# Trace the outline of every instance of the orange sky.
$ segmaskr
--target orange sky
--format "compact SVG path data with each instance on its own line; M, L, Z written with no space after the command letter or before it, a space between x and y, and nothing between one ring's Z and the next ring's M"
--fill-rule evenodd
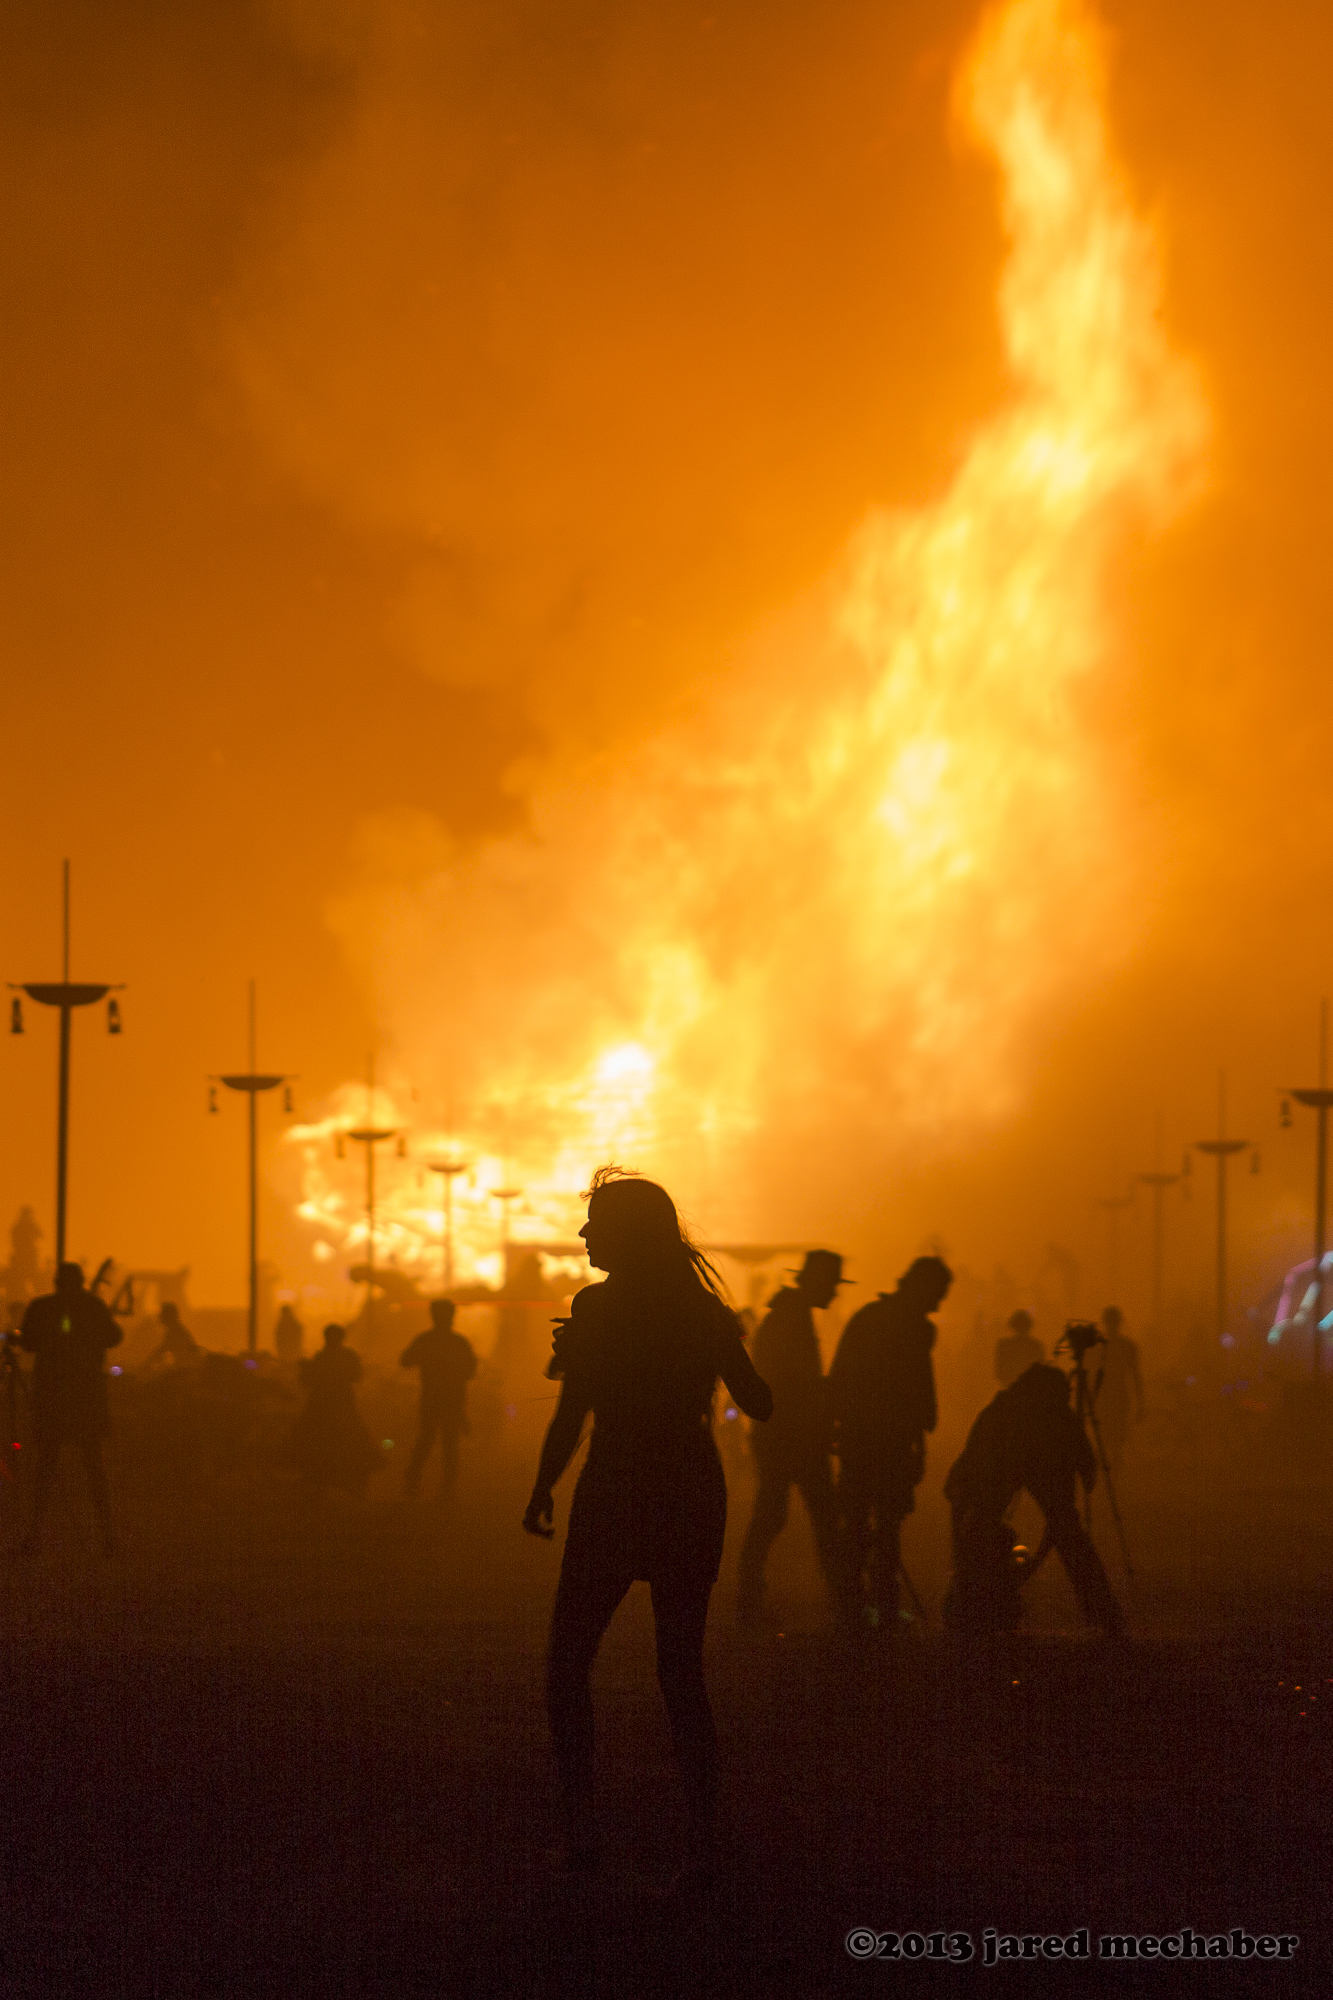
M75 974L127 980L123 1040L78 1026L73 1246L139 1263L194 1263L202 1299L241 1296L241 1107L205 1118L205 1073L241 1059L245 978L261 981L262 1059L298 1070L306 1109L361 1066L372 1003L328 916L357 872L369 815L427 813L464 843L523 825L532 771L562 758L641 746L824 583L869 507L929 503L1006 392L994 297L1003 249L991 169L959 143L948 110L951 71L977 20L971 6L445 7L196 4L157 11L100 2L7 20L0 70L5 179L3 639L8 668L7 978L54 973L60 856L75 863ZM1112 6L1111 129L1140 203L1158 224L1170 341L1199 367L1214 421L1208 491L1164 533L1132 537L1117 559L1114 656L1079 691L1143 905L1132 950L1043 1019L1021 1062L1019 1110L996 1127L956 1129L881 1215L892 1134L805 1194L810 1226L894 1261L936 1227L969 1263L1023 1266L1055 1235L1096 1263L1095 1196L1150 1159L1155 1106L1164 1105L1169 1149L1210 1129L1217 1063L1227 1062L1239 1128L1264 1140L1266 1172L1238 1200L1239 1257L1255 1285L1305 1240L1308 1133L1277 1134L1273 1084L1310 1079L1316 997L1332 983L1322 933L1326 451L1330 298L1322 251L1329 26L1316 9ZM1 1215L30 1198L50 1223L52 1023L30 1018L27 1038L6 1041ZM1197 1202L1184 1239L1196 1264L1208 1247ZM273 1193L269 1240L296 1243Z

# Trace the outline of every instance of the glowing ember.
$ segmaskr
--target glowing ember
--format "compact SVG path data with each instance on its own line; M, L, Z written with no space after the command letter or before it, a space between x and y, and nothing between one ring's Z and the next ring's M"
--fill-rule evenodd
M1010 400L975 437L948 492L935 505L872 517L857 536L817 637L739 667L692 722L615 762L553 773L533 791L529 836L457 850L430 823L379 829L338 919L352 949L378 969L379 1005L422 1103L465 1105L458 1129L415 1131L406 1162L383 1161L383 1256L431 1270L442 1223L438 1186L420 1164L447 1151L471 1165L454 1187L459 1277L499 1273L500 1187L520 1186L507 1224L515 1240L566 1238L578 1224L573 1196L598 1159L618 1154L692 1192L712 1226L741 1226L733 1188L762 1182L762 1155L822 1127L929 1132L1003 1114L1021 1077L1019 1040L1059 988L1094 976L1126 949L1126 885L1112 865L1111 814L1072 696L1115 647L1107 564L1132 517L1159 523L1197 479L1207 420L1190 371L1169 352L1159 324L1155 245L1106 149L1100 36L1085 11L1053 0L1020 0L989 15L956 84L962 124L997 160L1010 247L998 301L1013 383ZM328 1241L354 1250L363 1227L355 1162L334 1168L329 1134L364 1109L352 1087L326 1124L294 1136L306 1149L305 1213Z

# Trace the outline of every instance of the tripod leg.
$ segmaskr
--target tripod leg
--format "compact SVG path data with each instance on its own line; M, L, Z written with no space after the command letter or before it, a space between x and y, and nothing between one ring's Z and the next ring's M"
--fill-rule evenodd
M1085 1368L1080 1355L1075 1362L1075 1412L1080 1426L1084 1426L1090 1418L1095 1423L1092 1408L1092 1398L1089 1393ZM1090 1535L1092 1519L1091 1491L1084 1487L1084 1528Z
M1094 1408L1090 1404L1088 1413L1097 1460L1104 1480L1109 1504L1128 1578L1133 1579L1134 1573L1128 1547L1127 1539L1119 1509L1113 1481Z
M924 1619L926 1615L923 1603L905 1567L900 1560L898 1567L898 1574L906 1589L918 1617Z

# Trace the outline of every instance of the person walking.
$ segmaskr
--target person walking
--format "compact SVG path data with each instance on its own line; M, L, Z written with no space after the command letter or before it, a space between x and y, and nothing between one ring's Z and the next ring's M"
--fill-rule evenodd
M937 1406L932 1356L937 1330L930 1315L941 1305L952 1283L952 1271L938 1256L918 1257L900 1279L896 1289L861 1308L845 1327L828 1376L829 1412L839 1464L838 1503L845 1544L846 1609L853 1620L877 1630L894 1629L898 1616L902 1524L915 1505L915 1489L925 1473L925 1436L936 1428Z
M450 1299L435 1299L430 1304L431 1325L411 1342L400 1357L400 1367L419 1369L421 1384L417 1441L405 1477L405 1491L413 1498L437 1436L441 1447L441 1495L452 1496L457 1483L460 1438L467 1433L466 1389L478 1366L470 1341L454 1330L455 1305Z
M832 1303L843 1280L841 1255L821 1248L808 1253L794 1283L775 1294L754 1338L754 1366L773 1390L774 1419L752 1438L759 1485L739 1561L737 1621L752 1626L762 1618L766 1560L772 1544L787 1523L791 1486L799 1488L812 1525L821 1572L836 1598L840 1587L837 1511L830 1462L830 1429L820 1349L813 1314Z
M1110 1305L1102 1312L1100 1324L1105 1339L1095 1383L1094 1408L1106 1460L1112 1474L1118 1474L1129 1436L1131 1421L1142 1423L1145 1415L1145 1399L1138 1343L1125 1333L1123 1312Z
M997 1340L994 1353L994 1376L1002 1388L1007 1387L1031 1366L1045 1360L1045 1349L1033 1333L1034 1315L1020 1307L1010 1315L1006 1323L1008 1332Z
M574 1454L588 1413L594 1419L587 1459L575 1488L551 1628L545 1692L567 1831L566 1864L581 1874L599 1865L593 1790L594 1728L589 1675L603 1633L634 1581L649 1583L656 1629L658 1676L686 1796L687 1840L682 1882L707 1882L713 1871L718 1778L718 1741L703 1674L702 1648L709 1601L720 1563L726 1520L726 1486L712 1432L712 1401L719 1376L736 1405L760 1423L772 1413L772 1396L744 1349L736 1316L724 1301L715 1271L683 1230L671 1197L655 1182L607 1166L593 1176L582 1234L590 1263L608 1277L578 1292L556 1337L548 1374L563 1384L522 1526L530 1535L553 1535L553 1488Z
M384 1463L383 1454L375 1444L357 1408L355 1391L363 1370L359 1355L345 1345L346 1329L335 1322L324 1327L324 1345L315 1355L299 1363L308 1401L297 1419L291 1453L308 1490L313 1494L331 1485L362 1492L367 1477Z

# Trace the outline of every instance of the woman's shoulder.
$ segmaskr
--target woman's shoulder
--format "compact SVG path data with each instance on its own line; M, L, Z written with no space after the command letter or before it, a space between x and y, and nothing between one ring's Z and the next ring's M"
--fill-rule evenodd
M569 1317L555 1322L552 1357L547 1369L548 1380L565 1380L572 1369L577 1372L593 1359L607 1320L607 1286L601 1282L583 1288L571 1298Z
M693 1299L691 1316L698 1337L702 1339L710 1356L717 1364L738 1345L744 1346L745 1328L737 1312L722 1298L709 1289L701 1286Z
M605 1312L609 1294L609 1287L606 1281L596 1281L582 1288L572 1296L570 1306L571 1323L577 1325L600 1323Z

